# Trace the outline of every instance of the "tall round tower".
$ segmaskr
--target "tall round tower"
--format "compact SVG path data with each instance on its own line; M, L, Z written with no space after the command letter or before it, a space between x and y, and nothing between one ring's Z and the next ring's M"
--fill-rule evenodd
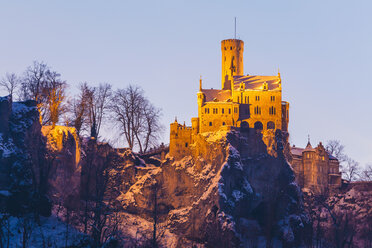
M231 89L232 76L239 75L243 75L243 61L244 41L237 39L229 39L221 41L222 61L222 89L227 89L225 90Z

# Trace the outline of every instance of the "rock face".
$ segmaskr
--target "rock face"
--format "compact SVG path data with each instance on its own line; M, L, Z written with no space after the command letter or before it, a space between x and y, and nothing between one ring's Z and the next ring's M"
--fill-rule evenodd
M39 122L39 114L35 101L16 102L12 102L10 97L4 97L0 99L0 109L1 114L0 119L1 124L0 131L0 190L7 192L7 207L14 213L29 211L36 202L43 201L47 201L44 197L42 178L42 171L45 153L45 142L41 134L41 126Z
M358 182L349 184L343 192L332 196L323 198L308 192L305 193L305 204L306 208L311 215L314 235L314 240L318 245L328 247L371 247L372 243L372 182Z
M47 142L47 156L46 161L48 169L48 174L47 178L48 184L48 194L54 202L62 202L69 197L76 197L79 195L80 185L81 167L80 163L81 151L79 137L77 136L75 128L71 127L59 126L51 127L53 126L42 126L42 133Z
M242 133L234 131L220 131L216 133L204 133L197 136L196 141L192 148L192 155L177 161L170 157L159 167L147 168L147 172L143 175L137 175L135 183L130 186L128 190L123 190L118 199L128 212L152 220L155 208L158 218L169 231L178 237L177 246L182 246L191 241L203 244L208 247L229 247L272 244L276 246L298 246L303 243L303 231L310 221L304 211L300 191L294 180L294 174L290 166L284 158L283 149L286 145L281 132L277 130L275 143L272 147L275 151L276 157L269 155L261 135L252 128ZM134 166L127 165L126 171Z
M39 150L38 148L43 146L43 142L40 131L41 126L37 119L39 115L36 107L36 103L32 101L20 102L12 102L10 97L2 97L0 100L0 180L0 189L8 190L17 185L22 186L30 185L34 175L33 170L36 169L34 165L39 164L42 156L43 149Z

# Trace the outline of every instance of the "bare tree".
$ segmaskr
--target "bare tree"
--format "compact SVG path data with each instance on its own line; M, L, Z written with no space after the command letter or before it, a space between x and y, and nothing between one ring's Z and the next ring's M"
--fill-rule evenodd
M367 164L365 169L360 172L359 177L362 181L372 181L372 164Z
M140 152L146 152L150 145L154 145L162 128L160 121L161 110L155 107L145 98L143 90L137 86L130 85L124 89L118 89L113 96L110 107L114 119L118 125L130 149L133 149L137 145Z
M6 73L6 77L1 80L0 81L0 87L5 88L10 96L13 98L14 93L17 89L20 83L20 82L17 76L13 73Z
M91 89L88 85L87 83L81 83L79 86L79 91L78 95L73 98L73 99L69 101L67 110L68 114L65 121L68 125L75 127L77 133L79 136L84 129L88 126L88 122L89 118L88 113L89 104L91 99Z
M90 128L91 133L91 137L98 138L102 123L102 122L105 117L106 110L108 109L109 103L110 98L112 93L112 86L106 83L102 83L97 87L90 87L86 85L86 90L85 88L86 93L85 98L86 96L88 107L88 114L89 118L88 120Z
M33 65L28 67L24 74L24 76L22 80L22 94L21 99L26 100L30 99L34 100L39 104L43 103L44 98L43 94L43 90L45 86L46 82L46 74L48 70L49 72L49 68L46 63L34 61Z
M359 163L354 160L350 158L348 158L344 165L341 167L341 171L344 176L345 179L349 181L354 181L358 178L359 170Z
M143 148L143 152L146 152L151 145L156 145L156 141L158 140L160 132L164 129L163 128L160 123L161 110L152 105L148 100L144 104L144 108L143 112L144 118L144 126L141 130L140 137L139 139L137 135L137 142L142 145L139 146Z
M47 71L47 83L44 89L46 98L46 103L48 115L46 121L45 119L43 123L51 125L54 127L59 120L59 116L65 111L63 104L64 99L65 101L65 93L66 83L58 78L61 75L55 72Z
M340 163L346 162L348 158L347 156L344 152L344 147L339 140L329 140L326 145L326 149L330 154L338 159Z
M45 63L35 61L32 66L28 67L22 79L21 99L26 100L35 100L37 104L38 109L40 113L40 119L43 125L54 125L58 122L60 114L63 112L62 103L65 98L65 94L66 82L60 79L60 74L56 72L51 70Z

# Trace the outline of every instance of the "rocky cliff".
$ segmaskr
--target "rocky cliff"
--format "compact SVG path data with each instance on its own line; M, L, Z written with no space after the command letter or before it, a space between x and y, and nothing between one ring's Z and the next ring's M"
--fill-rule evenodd
M306 210L310 213L312 221L314 236L314 245L322 247L372 247L372 182L354 182L344 186L340 193L335 194L329 197L324 197L312 194L312 192L305 192L305 204Z
M55 202L64 202L67 197L79 198L80 190L81 166L80 162L81 152L80 140L76 133L76 129L72 127L58 126L53 127L51 126L43 126L41 130L46 140L46 144L47 152L45 166L47 169L48 196Z
M153 163L147 163L130 150L121 149L115 150L107 144L98 143L93 139L85 140L81 144L73 129L65 127L41 127L38 120L38 112L34 102L12 103L9 98L0 98L0 171L1 195L12 195L20 188L31 188L33 192L43 192L51 197L54 203L69 208L76 221L75 226L92 234L94 241L100 242L103 232L122 236L127 247L143 243L149 238L155 225L157 229L156 237L160 245L166 247L187 247L195 245L202 247L248 247L252 246L297 247L304 243L306 230L309 226L309 220L303 209L301 193L294 181L294 173L285 158L287 143L281 131L277 131L268 149L263 141L262 134L253 129L223 131L199 134L191 147L189 155L177 160L168 156L162 161L155 158L146 160ZM31 193L22 201L31 203L35 206L45 206L40 201L35 203ZM106 226L102 226L103 219Z
M45 151L44 141L40 131L39 114L34 101L16 102L12 102L11 97L0 97L0 191L7 192L7 208L16 213L27 211L31 208L34 203L40 201L46 201L43 197L41 177L42 173L40 165L42 165Z
M284 141L281 132L277 131L274 147L277 157L269 155L261 135L252 128L243 133L235 131L199 134L192 148L192 155L176 161L170 157L159 167L147 167L145 171L132 163L127 165L124 170L133 170L133 167L142 172L136 175L136 180L130 179L124 181L135 182L118 197L125 211L151 221L154 217L154 209L159 220L165 229L176 237L176 243L173 239L173 246L178 247L194 242L207 247L230 247L271 244L277 246L298 246L304 242L304 229L309 225L309 220L304 211L300 191L294 180L294 175L290 166L286 161L283 154Z

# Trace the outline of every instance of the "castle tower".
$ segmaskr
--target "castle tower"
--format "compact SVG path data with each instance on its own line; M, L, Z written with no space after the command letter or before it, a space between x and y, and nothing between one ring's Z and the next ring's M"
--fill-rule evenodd
M232 76L239 75L243 75L243 61L244 41L237 39L229 39L221 41L222 61L222 89L227 90L231 89Z

